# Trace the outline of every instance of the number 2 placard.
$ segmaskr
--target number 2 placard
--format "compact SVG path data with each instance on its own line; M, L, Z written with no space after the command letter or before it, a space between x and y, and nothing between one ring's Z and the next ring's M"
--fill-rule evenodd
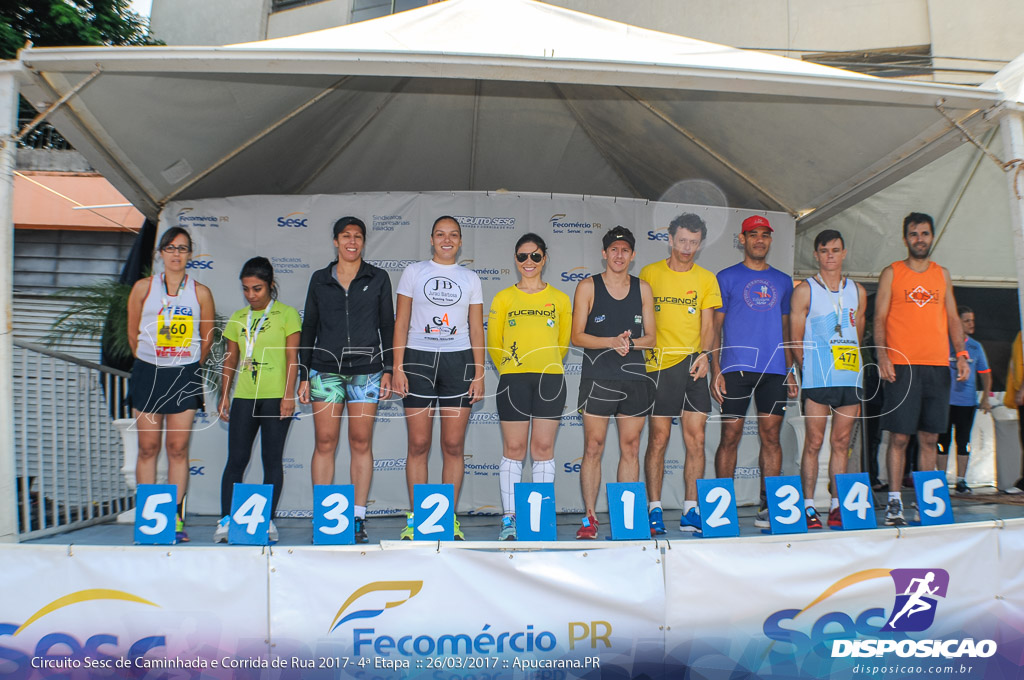
M452 484L419 484L414 486L414 540L454 540L454 489Z

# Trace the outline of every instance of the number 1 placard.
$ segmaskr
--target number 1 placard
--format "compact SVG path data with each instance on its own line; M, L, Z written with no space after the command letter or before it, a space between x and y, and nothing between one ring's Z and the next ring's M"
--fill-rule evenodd
M517 533L517 541L556 541L556 518L553 483L518 483L514 486Z
M612 540L639 540L650 539L649 517L647 511L647 497L644 483L640 482L633 483L607 483L608 506Z
M454 540L454 489L452 484L419 484L414 486L414 540Z

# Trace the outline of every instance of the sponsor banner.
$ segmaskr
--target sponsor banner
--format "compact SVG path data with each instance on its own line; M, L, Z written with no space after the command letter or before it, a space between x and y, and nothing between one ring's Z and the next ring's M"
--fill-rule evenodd
M1019 583L1019 558L1010 556L1007 543L1020 543L1024 522L1014 521L1013 531L977 524L898 530L745 539L741 541L693 543L684 550L666 551L667 617L666 662L702 676L712 671L761 677L820 678L880 677L885 678L949 677L979 678L1012 677L1019 671L1021 608L1005 598ZM751 565L756 565L757 578L751 581ZM1018 568L1012 576L1003 566Z
M389 550L345 550L329 552L303 548L275 551L270 561L271 641L276 655L305 660L314 668L325 658L352 665L350 675L359 670L354 664L366 659L365 677L521 678L526 677L637 677L660 666L663 656L664 580L658 552L631 545L586 551L500 552L440 548L433 544ZM535 675L534 670L566 669L559 674Z
M267 560L264 549L237 547L230 550L162 547L70 547L55 546L5 546L0 552L0 571L5 575L0 604L0 676L16 678L197 677L230 679L238 676L238 669L267 669Z
M684 211L698 212L709 224L708 238L696 262L713 271L740 260L731 240L749 211L606 197L511 193L437 192L290 196L250 196L171 202L160 215L160 231L179 224L190 230L195 248L189 273L212 289L219 315L225 318L245 305L237 275L245 261L260 254L270 259L276 270L281 300L302 312L310 275L336 258L331 235L334 222L346 214L358 217L368 225L364 259L388 272L394 289L408 264L431 257L429 234L431 224L439 215L454 215L463 222L463 244L458 261L480 275L484 300L484 325L492 296L519 280L513 256L516 239L530 230L546 239L550 252L544 280L572 297L579 282L603 270L601 238L607 229L621 224L632 229L638 242L632 274L648 263L667 256L666 224ZM219 480L226 458L227 428L212 411L217 397L207 394L209 411L198 417L192 443L193 471L188 509L201 514L219 514ZM285 516L308 516L313 503L308 467L314 441L309 406L300 406L285 451L285 483L278 513ZM500 432L492 395L474 407L466 442L467 461L474 465L496 465L501 461ZM583 449L582 420L576 410L581 352L570 347L567 371L568 401L556 445L556 463L559 467L580 457ZM374 450L394 459L404 456L407 435L399 399L380 405L374 433ZM497 480L492 475L468 475L460 497L460 513L494 504L498 496ZM770 263L785 271L792 271L794 221L787 215L769 214L775 230ZM404 476L378 469L371 492L383 508L407 508L408 502ZM577 476L556 476L556 506L569 510L583 507ZM740 445L738 471L757 472L756 420L750 418ZM759 477L748 473L736 486L739 504L757 502ZM662 497L666 508L682 507L682 481L669 475ZM610 437L602 468L604 480L614 479L618 458L615 437ZM343 422L335 483L349 483L345 449L347 433ZM436 437L430 464L431 480L440 479L441 456ZM254 483L263 479L257 450L244 481ZM683 461L681 435L674 432L667 458ZM713 452L721 427L713 418L708 425L707 451ZM484 385L489 392L497 388L497 373L488 369ZM795 464L797 453L790 453L787 464ZM602 493L598 510L607 507ZM708 454L709 468L713 469L713 454Z

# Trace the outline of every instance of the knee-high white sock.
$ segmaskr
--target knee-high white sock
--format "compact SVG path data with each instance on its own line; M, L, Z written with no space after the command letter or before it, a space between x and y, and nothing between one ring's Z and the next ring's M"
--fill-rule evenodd
M555 465L554 460L546 460L542 461L533 461L532 466L532 479L534 483L549 483L554 482L555 474Z
M522 475L523 462L502 457L499 467L499 481L502 505L504 514L510 514L515 512L514 495L514 485L521 481Z

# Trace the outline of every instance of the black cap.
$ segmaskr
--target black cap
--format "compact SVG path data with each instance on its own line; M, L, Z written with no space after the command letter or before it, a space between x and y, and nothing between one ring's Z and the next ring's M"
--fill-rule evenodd
M602 240L603 246L605 250L614 242L620 240L627 242L631 249L635 250L635 239L632 233L629 229L622 226L616 226L605 234Z

